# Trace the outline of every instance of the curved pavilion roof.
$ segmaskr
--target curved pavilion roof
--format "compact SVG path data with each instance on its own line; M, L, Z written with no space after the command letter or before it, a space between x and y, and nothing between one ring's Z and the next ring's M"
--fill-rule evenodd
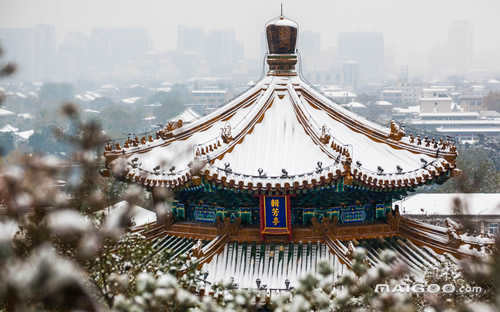
M344 176L345 183L356 181L363 186L374 189L385 188L395 189L423 184L437 176L446 175L455 168L456 150L452 143L405 135L395 123L389 129L372 122L334 103L306 83L298 76L268 75L245 92L214 112L187 125L180 123L171 124L165 129L156 133L156 139L152 137L126 141L123 147L118 144L107 145L105 155L109 166L118 157L126 158L128 169L127 178L144 185L174 188L192 181L192 165L194 160L205 163L201 174L212 180L235 188L255 190L260 189L296 189L331 183Z

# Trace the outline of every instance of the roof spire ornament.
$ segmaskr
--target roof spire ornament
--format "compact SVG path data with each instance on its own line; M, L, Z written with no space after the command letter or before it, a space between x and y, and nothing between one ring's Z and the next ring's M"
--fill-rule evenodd
M280 16L272 20L266 24L266 34L268 46L267 64L269 65L269 70L268 75L291 76L296 76L295 65L297 63L296 46L298 30L298 24L295 22L283 16L283 4L281 4L281 9Z

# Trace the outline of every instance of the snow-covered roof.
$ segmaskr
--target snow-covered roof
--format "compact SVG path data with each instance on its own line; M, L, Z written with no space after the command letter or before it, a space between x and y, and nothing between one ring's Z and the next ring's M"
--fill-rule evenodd
M160 92L169 92L171 91L171 87L159 87L161 88L156 88L155 91Z
M139 226L150 223L156 221L156 213L152 211L146 209L139 206L133 206L131 212L132 217L131 220L135 226ZM124 200L104 209L103 211L108 217L112 217L115 215L120 215L125 212L129 205L127 201Z
M468 120L462 120L456 119L454 120L444 119L442 120L413 120L412 119L411 124L418 125L467 125L472 126L476 125L480 126L495 125L499 125L500 127L500 120L494 119L490 119Z
M16 128L12 126L9 124L5 125L4 127L0 128L0 132L14 132L18 131L18 128Z
M438 96L434 97L423 97L419 98L419 101L425 101L430 102L428 101L436 102L443 101L441 102L447 101L451 101L452 99L451 97L445 96L437 97Z
M383 90L382 93L387 94L401 94L402 92L402 90L397 90L392 89L388 90Z
M22 118L25 119L33 119L34 117L29 113L21 113L17 114L17 116Z
M479 117L479 113L477 112L444 112L440 113L422 113L418 115L423 118L430 117L440 117L444 118L453 117Z
M155 102L157 103L146 104L143 106L148 107L161 107L162 105L161 103Z
M201 117L199 114L190 108L188 108L181 113L170 119L172 121L182 120L184 123L188 123L192 122L197 119Z
M27 98L27 96L23 93L21 92L17 92L14 94L18 97L23 98Z
M400 107L393 107L393 112L396 112L402 114L418 114L420 111L420 106L418 105L414 106L410 106L406 108Z
M27 140L34 134L34 130L26 130L28 131L24 131L16 132L15 134L23 140Z
M343 104L340 106L351 108L366 108L366 105L363 104L358 102L349 102L351 103Z
M421 193L405 198L404 200L396 201L393 205L399 205L400 211L405 214L422 215L422 214L433 215L451 215L455 214L453 209L454 205L454 200L457 198L467 205L468 210L459 214L476 215L500 215L500 193L473 193L469 194L457 193Z
M500 133L500 127L470 127L454 128L456 127L450 128L443 127L440 127L436 128L437 133L438 132L447 133Z
M500 112L494 111L480 111L480 116L486 118L500 118Z
M375 104L375 105L380 106L392 106L392 103L389 102L384 100L378 100L380 101L376 101Z
M326 90L324 91L323 91L326 96L333 98L342 98L351 97L355 97L358 96L354 93L350 91L342 91L344 90L334 91Z
M8 110L0 108L0 116L7 116L14 115L16 114Z
M331 182L338 179L348 170L355 178L377 187L385 187L415 183L423 183L434 175L441 174L454 167L442 157L456 157L456 153L450 149L453 145L439 146L429 146L419 145L406 136L392 140L394 133L389 129L372 122L336 104L308 85L297 76L266 76L254 86L232 101L211 113L179 128L164 129L158 139L148 139L142 142L128 142L118 150L108 146L104 155L125 158L129 167L128 178L144 184L173 187L191 179L189 165L194 159L208 162L203 171L217 181L221 179L253 189L259 185L295 185L302 187L328 177ZM379 165L385 170L383 175L377 174ZM422 159L431 165L424 169ZM396 166L403 168L402 174L397 172ZM436 158L437 147L441 156ZM175 172L168 171L175 166Z
M192 94L226 94L227 92L226 90L212 89L208 89L206 90L191 90Z
M138 101L138 100L142 98L140 97L131 97L123 99L121 101L128 104L133 104Z
M94 101L96 99L102 97L102 95L98 93L90 91L86 91L85 93L75 95L75 98L81 101L86 102Z
M96 110L90 109L84 109L83 111L87 113L99 114L101 112Z
M448 88L446 88L439 86L431 86L431 88L425 88L421 91L423 91L423 93L428 93L443 92L447 92L448 90Z

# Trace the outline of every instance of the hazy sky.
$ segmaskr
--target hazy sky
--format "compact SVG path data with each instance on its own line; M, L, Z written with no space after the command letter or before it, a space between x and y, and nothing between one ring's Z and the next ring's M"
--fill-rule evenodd
M281 0L256 0L250 1L228 0L182 0L178 1L162 0L31 0L0 0L0 27L24 27L39 24L52 24L56 26L58 40L62 40L66 33L74 31L89 32L93 27L124 26L139 26L148 30L153 40L154 48L160 50L176 48L176 27L181 24L213 29L233 28L237 36L244 44L246 57L255 57L260 47L259 35L266 21L278 15ZM448 28L452 20L463 19L470 21L474 27L474 36L476 55L500 56L500 41L497 34L499 27L500 1L496 0L360 0L325 1L313 0L285 0L284 5L285 15L297 21L302 29L321 32L322 50L336 45L338 32L351 31L378 31L383 32L388 53L395 56L397 63L403 64L414 59L426 59L429 50L447 39Z

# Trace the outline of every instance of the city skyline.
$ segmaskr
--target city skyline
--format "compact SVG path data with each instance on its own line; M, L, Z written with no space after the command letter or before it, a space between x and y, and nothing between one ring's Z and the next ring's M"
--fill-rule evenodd
M471 26L474 38L471 48L473 68L479 70L487 69L494 72L500 70L500 61L494 57L500 50L499 44L490 39L488 31L492 26L494 12L491 8L500 5L490 1L480 1L472 7L448 1L442 1L429 7L429 1L421 1L418 5L408 2L401 3L387 0L373 4L356 1L350 4L338 2L328 3L313 1L312 5L305 6L297 1L285 1L284 6L284 14L299 22L300 33L310 33L319 34L321 51L337 51L339 34L346 32L378 32L383 34L385 54L394 64L393 69L408 65L410 76L432 74L433 69L432 60L443 57L432 57L448 40L450 28L455 21L460 20L467 21ZM206 3L194 1L176 4L174 11L170 6L153 1L143 3L139 6L134 2L129 1L97 3L92 1L81 3L70 1L49 1L42 4L30 0L4 1L0 4L0 28L25 28L43 24L54 25L58 46L76 33L91 34L94 29L105 28L143 28L151 38L151 51L172 51L176 49L179 41L177 34L180 27L200 28L205 31L227 31L235 33L236 40L242 44L244 59L261 60L261 45L263 26L269 19L279 14L279 1L271 1L264 3L256 3L216 1L211 5L224 7L224 10L211 10L211 15L203 14L208 8ZM299 48L301 44L299 36Z

